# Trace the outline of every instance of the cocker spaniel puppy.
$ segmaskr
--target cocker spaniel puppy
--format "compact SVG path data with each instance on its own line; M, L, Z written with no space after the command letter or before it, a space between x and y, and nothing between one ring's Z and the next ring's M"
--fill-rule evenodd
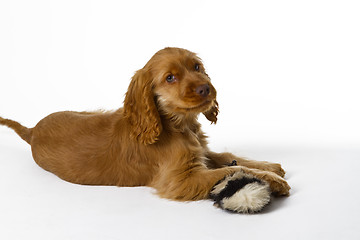
M137 71L131 80L124 102L124 107L112 112L73 112L69 111L53 113L40 121L34 128L27 128L12 120L0 118L0 124L13 128L21 138L31 145L33 157L38 165L65 180L74 183L92 185L149 186L155 188L161 197L182 201L205 199L213 199L216 206L230 211L246 213L258 212L269 203L271 191L277 195L288 195L290 187L283 178L285 173L279 164L246 160L235 156L230 153L216 153L208 150L206 138L197 119L202 112L210 122L217 123L218 105L216 98L216 91L207 75L201 60L193 53L187 50L178 48L166 48L156 53L143 68Z

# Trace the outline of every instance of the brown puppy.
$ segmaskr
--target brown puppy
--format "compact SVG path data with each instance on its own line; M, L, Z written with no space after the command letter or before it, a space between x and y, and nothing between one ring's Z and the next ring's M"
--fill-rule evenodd
M216 90L212 85L201 61L194 53L181 48L166 48L156 53L142 69L138 70L132 79L125 97L124 107L112 112L60 112L52 114L43 119L33 128L27 128L12 120L0 118L0 123L13 129L31 146L34 159L38 165L67 181L80 184L130 186L150 186L155 188L161 197L183 201L213 198L219 207L239 212L255 212L260 210L270 201L270 191L279 195L288 195L290 187L283 178L285 173L279 164L246 160L227 153L215 153L208 150L206 138L201 129L196 117L202 112L210 122L217 123L218 105L216 98Z

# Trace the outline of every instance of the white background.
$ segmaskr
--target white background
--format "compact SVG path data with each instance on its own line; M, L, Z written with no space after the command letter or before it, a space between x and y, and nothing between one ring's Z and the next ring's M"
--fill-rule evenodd
M29 146L8 129L0 127L0 239L225 239L229 237L248 239L360 239L359 221L360 217L360 181L358 175L360 156L360 113L359 109L360 53L360 3L356 1L138 1L37 1L0 1L0 116L16 120L29 127L33 126L42 118L55 111L110 109L121 107L130 78L136 70L142 68L155 52L167 46L182 47L198 53L203 60L214 85L217 89L220 112L217 125L211 125L201 116L200 121L210 137L210 147L217 151L229 151L258 160L280 162L287 171L287 179L292 188L291 197L276 199L262 214L252 215L230 214L213 207L211 201L180 203L158 198L150 188L90 187L70 184L41 169L33 162Z

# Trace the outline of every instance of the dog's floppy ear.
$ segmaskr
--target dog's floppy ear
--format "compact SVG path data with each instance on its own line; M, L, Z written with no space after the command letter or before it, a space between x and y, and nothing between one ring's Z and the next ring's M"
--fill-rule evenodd
M155 103L153 91L152 80L149 72L148 72L143 69L137 71L133 77L128 89L125 99L124 104L124 116L128 119L131 126L130 133L131 137L144 144L151 144L155 143L162 130L161 120Z
M217 101L215 99L211 108L205 112L203 112L203 113L208 120L212 123L216 124L217 120L217 116L219 112L219 106Z
M219 112L219 106L217 100L215 100L217 99L213 100L213 104L212 104L211 108L204 112L203 113L208 120L212 123L216 124L217 120L217 116ZM211 79L207 73L205 71L204 73L209 79L209 80ZM216 97L216 91L215 88L213 93Z

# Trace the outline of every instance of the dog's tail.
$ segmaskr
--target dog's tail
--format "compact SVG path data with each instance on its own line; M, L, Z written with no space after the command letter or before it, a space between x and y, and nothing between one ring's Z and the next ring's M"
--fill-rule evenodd
M28 128L23 126L19 123L18 122L0 117L0 125L4 125L12 129L25 141L30 144L32 136L32 129Z

